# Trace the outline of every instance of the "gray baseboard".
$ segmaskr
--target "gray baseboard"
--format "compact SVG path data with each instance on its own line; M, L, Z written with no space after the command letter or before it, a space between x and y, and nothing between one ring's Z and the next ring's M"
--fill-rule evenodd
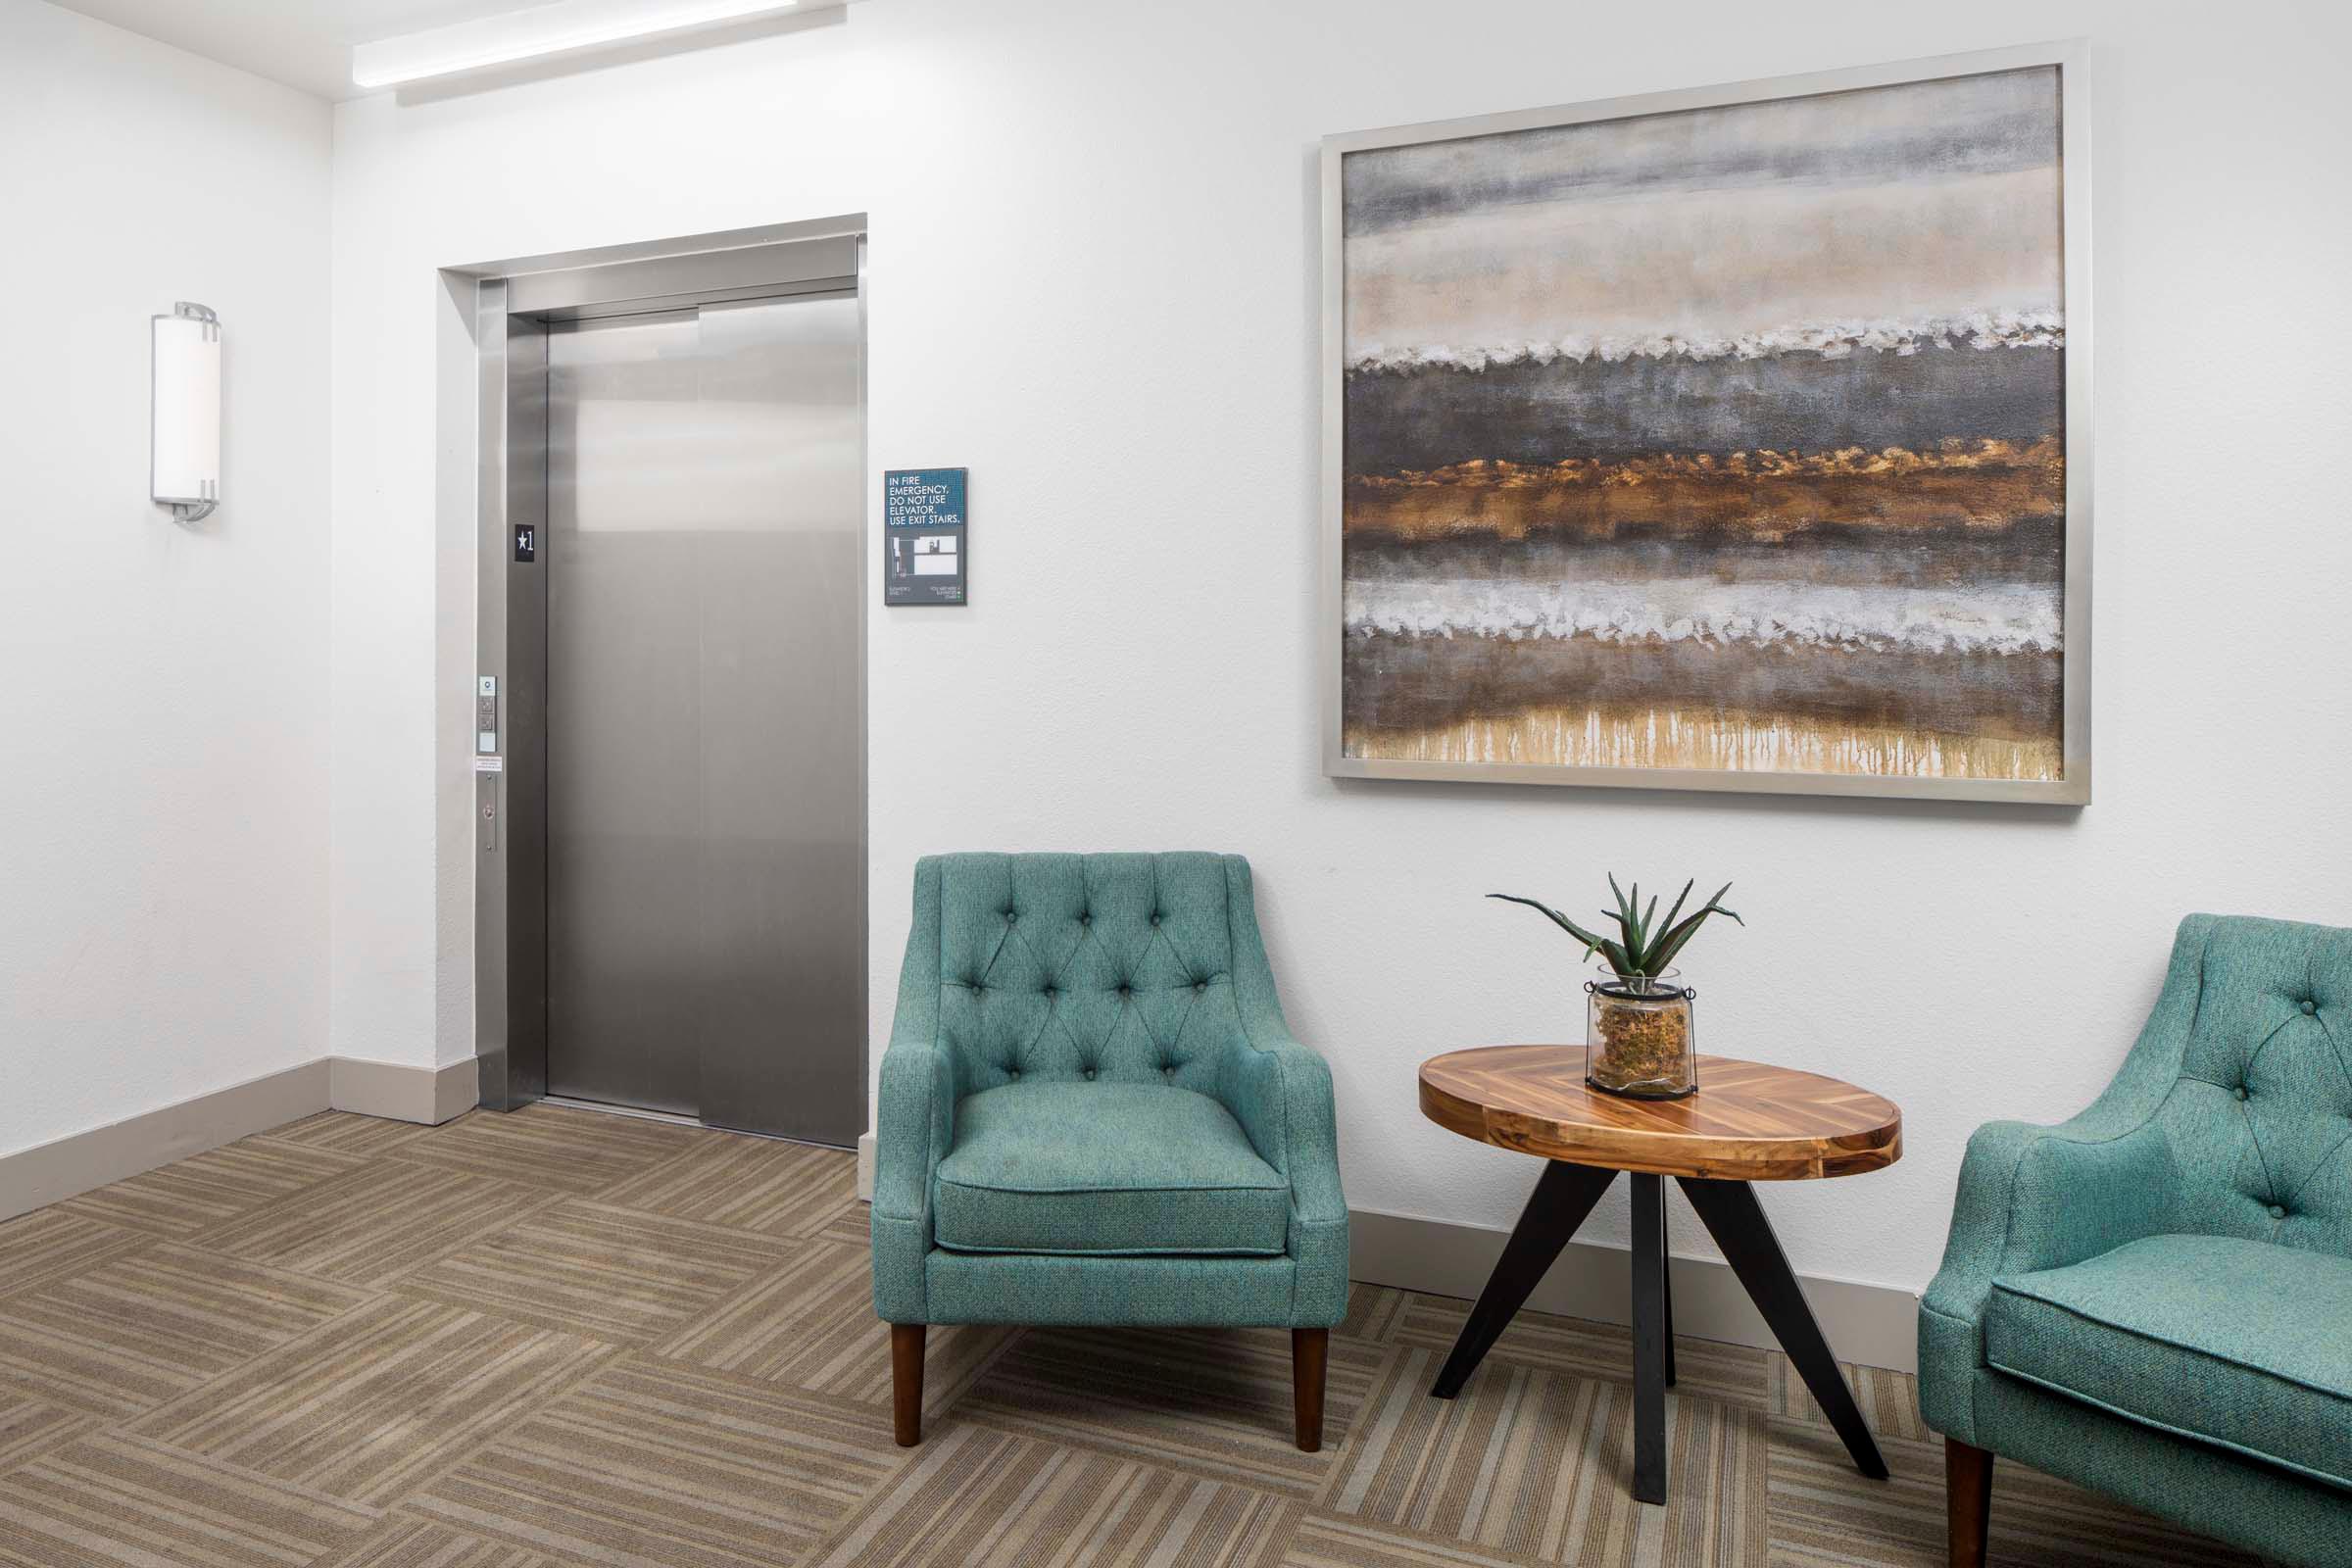
M1501 1254L1507 1231L1357 1209L1350 1212L1350 1275L1358 1281L1474 1299ZM1906 1290L1818 1277L1799 1277L1818 1323L1839 1359L1907 1372L1916 1371L1918 1297ZM1778 1345L1728 1265L1718 1259L1676 1257L1669 1260L1677 1334L1767 1348ZM1621 1325L1630 1319L1631 1261L1628 1250L1573 1241L1528 1300L1528 1309Z
M323 1057L136 1116L0 1156L0 1219L5 1219L217 1147L327 1107L330 1063Z
M332 1107L408 1121L439 1123L460 1114L475 1102L476 1067L471 1060L437 1069L322 1056L269 1075L0 1157L0 1221Z
M1350 1277L1361 1282L1474 1299L1499 1257L1507 1231L1357 1209L1350 1212ZM1840 1359L1907 1372L1916 1371L1917 1297L1906 1290L1816 1277L1801 1277L1801 1283L1824 1334ZM1670 1261L1677 1333L1769 1349L1777 1344L1729 1267L1720 1260L1677 1257ZM1630 1318L1631 1266L1628 1250L1596 1244L1571 1243L1528 1301L1529 1309L1622 1325ZM870 1202L873 1184L874 1134L868 1132L858 1140L858 1196Z
M478 1098L479 1069L476 1059L468 1058L435 1069L349 1057L331 1059L330 1108L373 1116L438 1125L473 1107Z

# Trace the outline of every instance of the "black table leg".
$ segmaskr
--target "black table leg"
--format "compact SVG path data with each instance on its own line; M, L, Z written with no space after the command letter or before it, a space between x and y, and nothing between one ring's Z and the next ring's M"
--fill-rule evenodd
M1635 1400L1635 1470L1633 1494L1639 1502L1663 1503L1666 1495L1667 1468L1664 1396L1668 1351L1665 1324L1665 1274L1662 1180L1654 1174L1632 1174L1632 1302Z
M1659 1205L1659 1220L1664 1336L1664 1384L1673 1388L1678 1382L1676 1363L1674 1315L1671 1283L1671 1256L1666 1220L1666 1205L1662 1200Z
M1483 1290L1431 1392L1435 1397L1453 1398L1617 1175L1614 1170L1547 1160L1494 1271Z
M1874 1479L1887 1479L1888 1470L1818 1326L1765 1214L1747 1182L1680 1178L1688 1198L1863 1474Z

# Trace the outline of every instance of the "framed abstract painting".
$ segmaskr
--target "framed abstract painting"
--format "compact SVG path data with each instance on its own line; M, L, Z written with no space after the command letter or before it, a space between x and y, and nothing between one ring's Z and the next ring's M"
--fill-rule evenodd
M2054 44L1338 136L1324 142L1324 763L1330 775L2082 804L2089 800L2089 286L2087 120L2080 44Z

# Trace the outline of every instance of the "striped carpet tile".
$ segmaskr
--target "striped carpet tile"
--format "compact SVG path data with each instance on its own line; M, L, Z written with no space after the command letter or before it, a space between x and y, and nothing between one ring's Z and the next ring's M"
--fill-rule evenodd
M301 1568L352 1540L373 1523L374 1513L331 1497L122 1434L100 1432L0 1476L0 1562L38 1568Z
M1506 1327L1482 1365L1500 1361L1549 1372L1629 1381L1632 1376L1631 1333L1627 1327L1524 1311ZM1765 1351L1744 1347L1678 1335L1676 1346L1678 1391L1764 1409L1767 1405ZM1425 1348L1437 1352L1440 1364L1461 1332L1472 1304L1466 1300L1412 1293L1389 1336L1392 1343Z
M1549 1562L1588 1564L1763 1564L1767 1540L1767 1419L1761 1412L1681 1394L1668 1402L1669 1504L1647 1508L1631 1499L1633 1416L1630 1385L1491 1364L1453 1400L1433 1399L1426 1392L1439 1364L1436 1352L1415 1349L1394 1361L1316 1503L1321 1510Z
M357 1290L178 1245L163 1244L102 1263L98 1268L0 1302L0 1385L117 1420L131 1417L185 1393L369 1299Z
M855 1163L843 1159L839 1151L735 1134L712 1134L699 1139L684 1152L599 1194L602 1202L710 1224L745 1228L779 1237L807 1237L844 1215L855 1215L862 1238L865 1210L857 1198Z
M107 1259L148 1246L153 1238L52 1207L40 1209L0 1223L0 1299L99 1265Z
M1858 1477L1842 1446L1826 1427L1775 1420L1770 1455L1775 1568L1944 1568L1947 1514L1941 1442L1881 1442L1891 1479L1878 1484ZM1990 1529L1990 1563L2000 1568L2257 1568L2255 1559L2166 1526L2118 1503L2004 1460L1997 1465Z
M811 1234L811 1239L865 1249L870 1246L870 1225L868 1205L860 1200L850 1209L836 1215Z
M868 1255L864 1250L813 1242L801 1245L788 1267L760 1277L660 1346L658 1354L689 1363L788 1384L819 1386L847 1370L868 1371L864 1363L887 1339L873 1312Z
M368 1157L377 1156L429 1131L420 1124L329 1109L258 1135L273 1142L291 1143L322 1151Z
M489 1541L449 1528L433 1521L405 1514L393 1514L353 1544L319 1561L314 1568L566 1568L559 1560L526 1548Z
M1890 1370L1839 1363L1839 1369L1872 1432L1883 1441L1941 1442L1926 1425L1918 1407L1915 1377ZM1797 1421L1828 1429L1827 1418L1785 1353L1772 1350L1767 1363L1768 1410L1777 1418Z
M374 1300L141 1418L128 1429L148 1438L357 1503L386 1506L464 1455L469 1448L613 1356L612 1347L434 1302L394 1297Z
M1539 1560L1522 1554L1470 1545L1466 1543L1321 1512L1310 1512L1302 1519L1281 1561L1282 1568L1531 1568Z
M788 1266L759 1279L657 1348L657 1354L695 1365L737 1373L865 1403L888 1404L893 1396L887 1328L873 1313L867 1250L817 1242L806 1243ZM1021 1331L997 1325L932 1326L925 1337L924 1407L928 1413L954 1405Z
M1380 1343L1392 1342L1400 1328L1412 1300L1412 1293L1400 1289L1353 1282L1350 1288L1347 1316L1332 1332L1335 1336Z
M252 1137L84 1194L62 1205L67 1211L132 1229L184 1239L264 1203L351 1169L362 1162L359 1156Z
M2062 1562L2085 1568L2260 1568L2256 1558L2191 1535L2067 1483L2011 1463L1998 1463L1990 1527L1995 1562L2007 1568ZM1924 1466L1937 1514L1942 1512L1940 1441Z
M392 1149L392 1157L444 1169L580 1195L592 1195L686 1152L710 1134L703 1130L651 1119L536 1103L512 1112L474 1110Z
M1301 1456L1291 1444L1289 1341L1282 1331L933 1327L926 1339L926 1443L908 1451L890 1444L888 1333L872 1314L864 1208L848 1202L853 1156L551 1106L431 1131L332 1112L0 1226L0 1563L81 1568L749 1568L754 1565L1064 1568L1943 1568L1941 1442L1921 1423L1911 1377L1843 1368L1894 1472L1886 1484L1860 1478L1784 1355L1683 1339L1669 1413L1669 1503L1632 1502L1630 1352L1624 1328L1524 1314L1454 1402L1426 1394L1469 1303L1360 1285L1332 1342L1325 1452ZM1991 1521L1995 1568L2248 1565L2248 1559L2004 1461Z
M622 1344L639 1344L660 1338L764 1271L779 1268L791 1255L791 1245L761 1235L567 1199L534 1212L409 1275L398 1290L518 1321Z
M1285 1330L1032 1328L1024 1331L956 1405L948 1421L980 1423L1030 1438L1305 1498L1321 1487L1389 1353L1358 1342L1333 1340L1328 1354L1324 1451L1300 1453L1294 1444L1290 1336Z
M536 1551L567 1564L658 1564L664 1568L742 1568L802 1562L828 1530L886 1482L906 1460L891 1440L888 1414L727 1375L623 1359L573 1390L430 1486L411 1503L413 1510L479 1538Z
M41 1452L64 1444L95 1425L95 1419L68 1408L33 1399L0 1393L0 1473L26 1461Z
M1126 1459L1032 1442L1009 1433L960 1425L926 1444L914 1461L860 1509L813 1560L817 1568L1086 1568L1110 1564L1180 1568L1275 1568L1296 1526L1297 1505L1245 1488L1160 1470Z
M204 1249L365 1288L380 1288L554 1200L543 1190L384 1158L261 1206L194 1239Z

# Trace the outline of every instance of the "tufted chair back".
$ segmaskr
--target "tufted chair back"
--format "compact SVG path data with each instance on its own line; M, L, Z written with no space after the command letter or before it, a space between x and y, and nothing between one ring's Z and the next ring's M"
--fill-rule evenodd
M1211 1095L1240 1034L1236 968L1246 989L1271 985L1250 906L1247 865L1238 858L1201 853L967 855L938 857L937 965L939 1039L957 1058L957 1093L968 1095L1011 1083L1036 1081L1164 1082Z
M2181 1175L2174 1224L2185 1232L2251 1238L2352 1257L2352 930L2244 917L2190 916L2167 986L2141 1043L2180 1064L2157 1117Z

